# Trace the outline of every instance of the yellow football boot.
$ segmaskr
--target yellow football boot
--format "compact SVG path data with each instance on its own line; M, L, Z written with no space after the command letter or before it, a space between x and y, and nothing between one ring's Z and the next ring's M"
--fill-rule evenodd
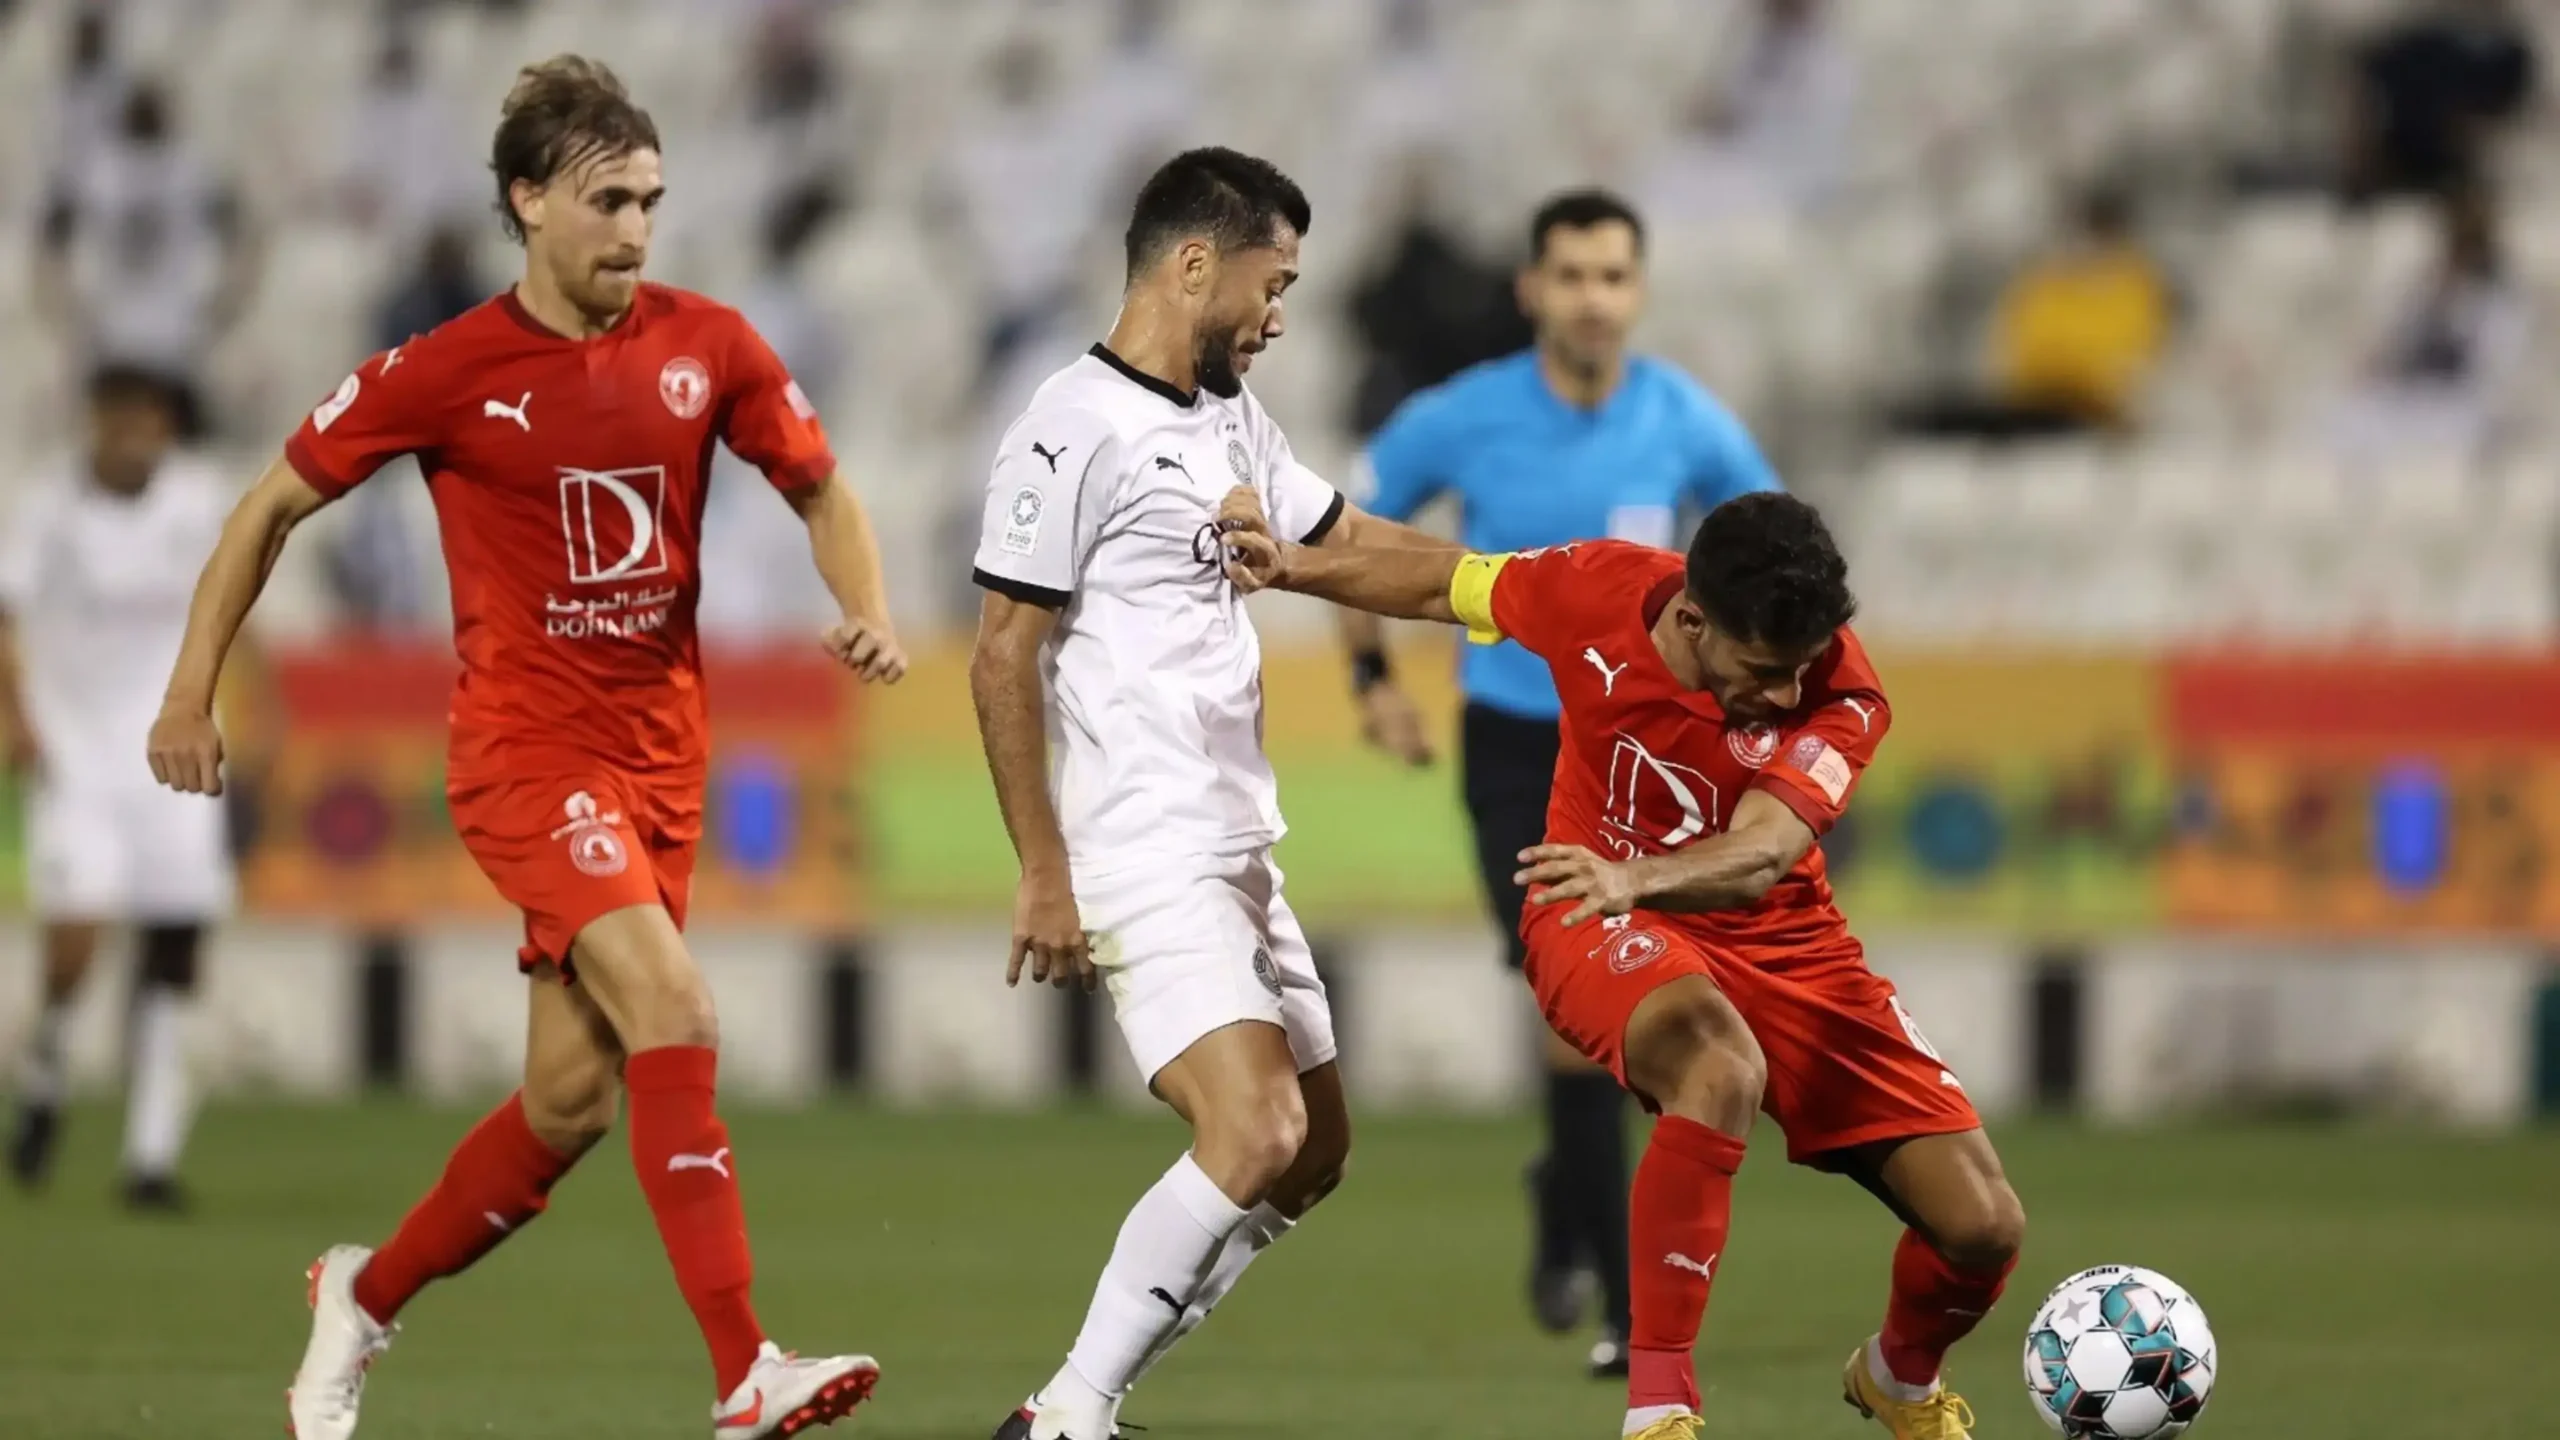
M1678 1413L1658 1421L1627 1440L1704 1440L1703 1418L1693 1413Z
M1844 1400L1863 1415L1885 1425L1898 1440L1969 1440L1976 1419L1967 1402L1943 1385L1926 1399L1910 1403L1893 1398L1873 1379L1868 1363L1869 1346L1861 1345L1851 1356L1843 1373Z

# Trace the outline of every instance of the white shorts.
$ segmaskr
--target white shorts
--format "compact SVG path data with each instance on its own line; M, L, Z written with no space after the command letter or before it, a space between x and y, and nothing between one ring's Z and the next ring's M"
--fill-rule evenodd
M1263 1021L1285 1030L1300 1074L1331 1062L1337 1053L1328 996L1302 929L1282 894L1282 873L1265 852L1156 863L1103 875L1080 875L1075 889L1083 923L1094 936L1094 955L1113 999L1118 1022L1140 1074L1149 1080L1206 1034L1241 1021Z
M125 781L83 784L76 776L37 784L28 811L29 898L36 914L44 919L136 923L196 923L227 915L234 901L235 881L223 801Z

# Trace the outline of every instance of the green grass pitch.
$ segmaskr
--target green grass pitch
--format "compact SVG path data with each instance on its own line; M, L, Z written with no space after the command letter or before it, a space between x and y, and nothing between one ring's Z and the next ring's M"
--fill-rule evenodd
M2041 1290L2081 1265L2119 1259L2156 1266L2197 1290L2225 1346L2222 1386L2198 1434L2235 1440L2519 1439L2554 1434L2547 1378L2560 1282L2560 1135L2473 1139L2368 1129L2185 1129L2118 1135L2030 1123L1998 1132L2032 1218L2029 1252L2014 1290L1952 1368L1992 1440L2041 1436L2019 1383L2018 1336ZM1057 1363L1124 1206L1175 1154L1180 1132L1166 1122L1103 1113L907 1115L836 1106L738 1116L733 1127L759 1250L761 1310L786 1345L870 1348L887 1370L879 1396L848 1433L917 1440L977 1440ZM51 1192L0 1198L0 1435L16 1440L275 1435L303 1328L301 1267L329 1241L377 1239L436 1170L465 1113L373 1106L214 1109L196 1142L200 1214L178 1224L129 1220L107 1205L116 1115L84 1109ZM1157 1440L1307 1437L1614 1437L1618 1393L1579 1377L1579 1343L1534 1334L1520 1302L1521 1166L1531 1134L1518 1122L1379 1118L1365 1123L1347 1187L1253 1272L1227 1307L1134 1395L1127 1413ZM558 1191L551 1214L473 1273L423 1296L368 1393L365 1440L641 1440L704 1434L709 1379L617 1141ZM1881 1437L1835 1398L1838 1362L1876 1323L1893 1226L1849 1184L1785 1167L1769 1134L1744 1175L1702 1354L1712 1437Z

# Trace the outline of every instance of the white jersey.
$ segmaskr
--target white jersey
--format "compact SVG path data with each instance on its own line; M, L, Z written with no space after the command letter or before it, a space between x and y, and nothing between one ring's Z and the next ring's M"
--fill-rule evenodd
M1247 391L1233 399L1177 391L1098 347L1046 380L1003 438L992 472L973 578L984 588L1061 611L1043 660L1053 796L1073 867L1081 874L1109 874L1155 857L1241 854L1274 845L1283 832L1273 775L1263 751L1259 644L1241 597L1226 579L1212 523L1224 496L1239 483L1253 485L1276 532L1311 543L1333 526L1345 502L1335 489L1296 461L1278 427Z
M0 607L12 617L18 636L22 697L51 777L66 785L152 785L146 754L148 733L181 644L192 591L234 498L220 473L199 460L173 454L138 495L118 497L95 485L78 460L38 475L21 490L12 513L0 525Z

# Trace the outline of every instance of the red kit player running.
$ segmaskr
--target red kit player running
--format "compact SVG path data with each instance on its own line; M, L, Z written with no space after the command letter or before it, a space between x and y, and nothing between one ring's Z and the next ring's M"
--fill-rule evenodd
M817 566L845 615L824 644L865 679L895 681L906 664L888 624L875 541L808 402L765 344L732 309L639 279L663 185L655 126L604 66L565 56L521 73L492 147L502 217L527 250L524 277L510 292L361 365L310 417L230 519L197 587L186 638L149 744L154 774L179 791L219 793L222 748L208 710L226 651L291 528L399 454L418 457L438 512L463 670L451 707L449 803L465 844L502 895L524 913L530 1015L524 1085L462 1140L437 1183L378 1251L340 1245L312 1267L313 1332L288 1403L299 1440L343 1440L355 1432L363 1378L405 1304L431 1281L464 1270L545 1209L550 1190L611 1125L626 1093L632 1158L676 1277L711 1351L716 1440L759 1440L839 1419L869 1394L878 1368L864 1355L801 1360L768 1343L750 1304L751 1258L727 1133L715 1110L716 1026L710 994L681 934L700 823L709 744L694 622L707 465L715 439L758 466L807 522Z
M1606 540L1509 555L1287 546L1251 528L1233 538L1237 584L1297 590L1378 614L1462 624L1482 643L1510 637L1547 660L1563 697L1563 738L1544 844L1524 853L1526 973L1553 1028L1632 1090L1660 1117L1634 1180L1631 1208L1633 1324L1626 1436L1694 1440L1703 1433L1692 1352L1728 1231L1731 1186L1756 1112L1765 1108L1787 1136L1791 1160L1855 1177L1906 1221L1881 1334L1852 1355L1843 1380L1848 1401L1905 1440L1961 1440L1973 1423L1966 1405L1938 1382L1943 1356L1997 1300L2020 1245L2024 1214L1962 1088L1864 957L1833 901L1817 839L1836 822L1891 719L1884 695L1853 633L1844 564L1814 509L1782 494L1728 500L1704 521L1687 557Z

